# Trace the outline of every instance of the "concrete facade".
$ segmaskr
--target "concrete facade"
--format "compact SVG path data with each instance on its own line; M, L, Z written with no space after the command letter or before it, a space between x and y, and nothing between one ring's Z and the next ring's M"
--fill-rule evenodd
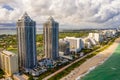
M1 60L0 64L1 62L0 68L4 71L7 76L10 76L14 73L18 72L18 56L15 54L11 52L7 51L6 52L5 50L1 52L0 55L0 62Z

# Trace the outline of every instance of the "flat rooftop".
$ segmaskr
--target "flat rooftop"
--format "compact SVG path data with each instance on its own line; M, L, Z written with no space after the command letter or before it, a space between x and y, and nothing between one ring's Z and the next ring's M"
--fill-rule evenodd
M2 53L8 56L14 56L17 55L9 51L4 50L0 53Z

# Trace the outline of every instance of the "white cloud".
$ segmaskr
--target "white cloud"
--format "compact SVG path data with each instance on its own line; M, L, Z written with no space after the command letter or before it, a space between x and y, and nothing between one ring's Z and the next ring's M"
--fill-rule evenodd
M120 23L117 22L120 22L120 9L119 4L120 6L120 1L118 0L13 0L0 0L0 22L15 22L20 16L25 11L27 11L30 16L39 24L39 23L43 23L47 18L47 17L51 15L61 24L79 25L80 26L90 26L88 25L95 26L102 26L102 27L106 26L110 26L115 25L113 26L118 26ZM5 3L6 4L10 6L15 9L12 11L8 10L2 7Z

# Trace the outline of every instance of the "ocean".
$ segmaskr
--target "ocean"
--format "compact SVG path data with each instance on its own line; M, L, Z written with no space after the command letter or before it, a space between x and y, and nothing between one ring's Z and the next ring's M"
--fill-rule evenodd
M110 58L107 59L109 60L107 60L101 65L97 67L89 73L87 74L81 79L79 80L120 80L120 43L119 45L115 51Z

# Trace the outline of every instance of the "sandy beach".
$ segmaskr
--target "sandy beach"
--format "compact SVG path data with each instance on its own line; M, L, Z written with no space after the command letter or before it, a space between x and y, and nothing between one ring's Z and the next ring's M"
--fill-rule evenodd
M76 78L78 78L83 75L90 71L91 70L95 68L95 66L97 66L101 64L106 60L112 55L119 44L120 42L120 38L116 39L115 41L110 47L103 51L99 53L95 56L89 59L77 68L76 68L72 71L70 72L72 73L70 73L66 76L61 79L62 80L79 80Z

